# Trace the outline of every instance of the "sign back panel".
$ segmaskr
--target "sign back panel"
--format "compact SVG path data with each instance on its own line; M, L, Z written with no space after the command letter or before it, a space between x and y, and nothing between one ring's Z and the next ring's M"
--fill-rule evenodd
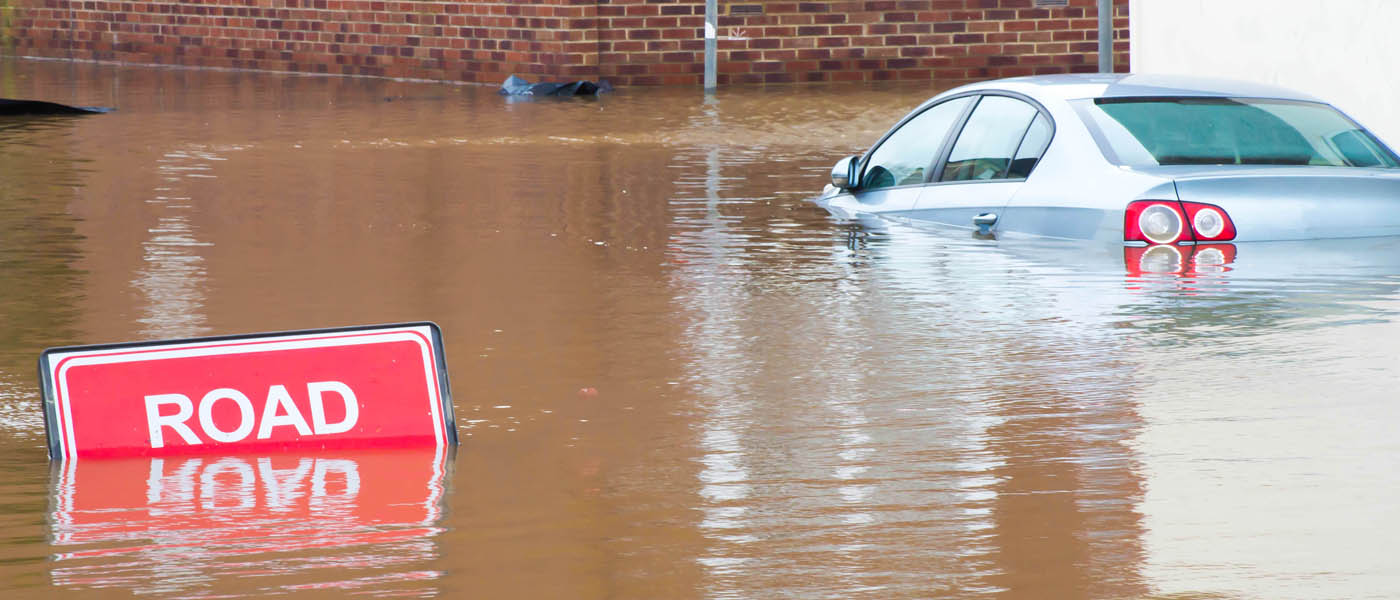
M456 445L457 440L440 330L432 323L403 324L51 349L41 354L40 365L50 457L122 457L318 449L383 448Z

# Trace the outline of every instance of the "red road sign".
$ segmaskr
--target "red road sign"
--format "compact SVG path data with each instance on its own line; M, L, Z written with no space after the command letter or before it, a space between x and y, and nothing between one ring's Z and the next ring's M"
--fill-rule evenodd
M432 323L403 324L110 345L52 348L41 354L40 367L50 456L63 458L140 456L323 449L453 446L457 440L440 330Z

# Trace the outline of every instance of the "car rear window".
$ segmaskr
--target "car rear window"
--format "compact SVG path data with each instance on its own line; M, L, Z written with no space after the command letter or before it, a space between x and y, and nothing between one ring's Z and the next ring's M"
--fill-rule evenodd
M1331 106L1319 103L1265 99L1172 97L1168 98L1111 98L1080 101L1075 104L1111 162L1137 166L1162 165L1306 165L1347 167L1400 167L1400 160L1376 138Z

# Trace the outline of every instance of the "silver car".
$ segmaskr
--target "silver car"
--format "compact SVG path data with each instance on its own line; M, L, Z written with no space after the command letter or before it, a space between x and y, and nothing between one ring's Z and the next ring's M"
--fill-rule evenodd
M851 156L838 162L818 203L839 216L878 215L885 218L963 226L997 238L1020 235L1120 242L1129 247L1347 238L1400 235L1400 158L1375 136L1331 105L1303 94L1275 87L1202 78L1135 75L1057 75L997 80L963 86L935 96L902 119L863 156Z

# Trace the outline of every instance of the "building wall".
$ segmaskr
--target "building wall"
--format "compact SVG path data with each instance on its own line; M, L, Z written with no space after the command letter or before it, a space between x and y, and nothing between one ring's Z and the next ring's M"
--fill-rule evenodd
M14 55L98 60L497 83L513 72L535 79L606 78L619 85L699 84L703 75L704 0L499 0L491 2L356 0L0 0L0 51ZM721 0L719 30L719 83L777 83L813 81L966 79L1096 70L1097 9L1095 0L1069 0L1064 7L1039 7L1037 0L829 0L823 1ZM1115 0L1118 69L1127 70L1128 0Z
M739 83L868 80L978 79L1045 73L1097 70L1097 0L1070 0L1065 7L1039 8L1034 0L740 1L720 2L719 35L719 83ZM657 2L617 0L599 3L600 75L634 83L697 84L703 73L703 1ZM1120 67L1127 70L1127 0L1116 0Z
M1396 68L1392 45L1395 24L1400 22L1400 2L1391 0L1131 0L1131 60L1135 71L1207 75L1247 80L1295 88L1334 103L1394 146L1400 143L1400 113L1392 108L1400 94L1400 79L1391 76Z

